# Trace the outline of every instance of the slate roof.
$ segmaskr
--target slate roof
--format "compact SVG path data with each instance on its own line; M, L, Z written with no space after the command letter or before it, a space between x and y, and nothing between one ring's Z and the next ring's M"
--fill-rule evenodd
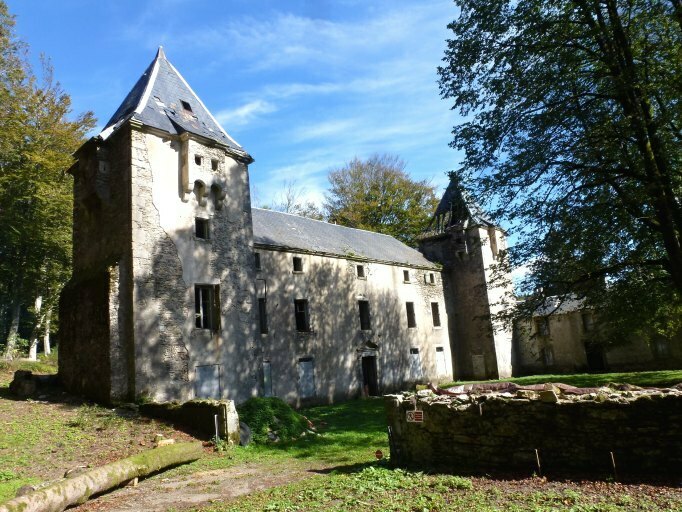
M147 126L157 128L172 134L187 132L205 137L228 147L248 160L253 160L240 145L227 134L176 69L167 59L162 47L159 48L157 55L120 105L99 136L105 139L127 120L135 119Z
M447 219L447 225L440 226L440 229L445 229L455 224L463 224L465 227L475 225L495 227L497 226L468 195L460 183L454 172L450 174L450 182L436 210L432 219L431 224L427 231L433 230L438 219Z
M262 209L252 208L254 243L257 244L296 250L317 252L347 257L351 256L366 259L415 266L438 268L418 251L407 246L391 236L368 231L341 226L285 213Z

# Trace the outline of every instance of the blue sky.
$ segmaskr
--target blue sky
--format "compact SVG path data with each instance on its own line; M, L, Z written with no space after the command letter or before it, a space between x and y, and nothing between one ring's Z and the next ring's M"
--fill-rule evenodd
M327 185L327 172L356 157L364 158L376 152L399 154L407 163L407 170L414 179L429 179L441 192L448 181L444 173L457 167L461 156L448 145L457 116L439 96L436 69L440 63L448 35L447 25L457 14L452 0L301 0L295 1L241 0L219 1L197 0L112 1L72 0L7 0L10 12L16 15L16 32L29 46L35 69L41 52L51 59L57 79L71 96L75 113L92 109L102 127L153 58L159 45L229 134L256 159L250 169L255 206L279 201L284 182L295 181L307 198L320 203Z

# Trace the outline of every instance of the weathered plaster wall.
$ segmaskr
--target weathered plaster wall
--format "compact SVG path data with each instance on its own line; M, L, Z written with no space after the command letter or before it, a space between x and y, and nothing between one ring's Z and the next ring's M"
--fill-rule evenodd
M613 475L611 452L615 458L617 473L679 471L682 460L682 446L679 442L679 433L682 426L682 392L675 389L652 393L625 392L621 393L595 393L552 403L526 398L528 392L520 392L517 398L509 394L493 396L488 395L449 397L424 396L417 399L417 408L424 412L424 423L407 423L406 412L415 408L408 396L389 396L386 400L388 423L392 431L391 461L397 465L463 471L507 471L513 469L529 473L538 472L536 453L540 460L542 472L577 470Z
M361 262L349 259L271 250L257 246L256 251L260 254L261 270L257 272L257 296L267 300L268 334L260 334L263 350L263 359L270 363L273 394L300 406L298 364L300 358L313 357L316 396L310 401L329 402L356 397L362 393L362 356L376 356L379 392L408 387L415 382L439 381L452 379L451 359L440 271L396 266L373 262ZM308 299L309 305L311 332L296 332L294 299ZM371 330L361 331L358 300L369 300ZM442 347L447 365L444 375L436 375L436 347ZM415 305L416 328L407 328L406 304L409 300ZM413 373L410 352L411 347L418 349L421 369L418 375ZM439 304L441 327L433 327L431 301ZM303 272L293 272L293 256L302 258ZM366 279L357 278L357 264L365 265ZM410 283L404 283L403 270L410 270ZM430 280L424 275L434 273L435 284L427 284Z
M221 148L205 146L191 139L178 141L139 131L133 131L132 142L133 266L134 270L135 368L136 395L148 395L158 400L194 398L196 389L196 367L204 365L220 365L222 397L242 401L256 392L258 384L258 349L254 335L254 295L248 179L246 166L231 158ZM196 328L194 284L220 285L220 329L214 330ZM195 237L195 217L208 218L211 232L208 241ZM202 182L204 188L195 187L189 195L183 183L183 165L189 168L188 180ZM211 185L219 186L221 193L216 194ZM195 163L195 156L201 156L201 164Z
M493 325L491 314L495 314L503 307L501 300L510 290L510 284L499 286L492 282L492 267L498 254L506 249L506 243L500 230L495 230L496 244L492 249L488 229L474 227L464 231L450 230L445 233L422 241L421 249L427 258L444 264L444 285L450 322L449 329L455 355L455 377L460 378L502 378L511 376L512 333L510 329L499 324Z

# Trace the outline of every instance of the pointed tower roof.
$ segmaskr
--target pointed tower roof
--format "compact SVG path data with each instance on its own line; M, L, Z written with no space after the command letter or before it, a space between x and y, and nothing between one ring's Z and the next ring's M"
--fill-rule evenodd
M451 171L449 172L450 182L434 214L425 234L428 235L442 233L452 226L457 226L461 228L478 225L490 227L496 227L496 225L468 195L461 183L456 173Z
M168 60L161 46L154 59L133 87L99 135L103 139L107 138L126 121L133 119L151 127L157 128L172 134L191 133L213 140L228 147L248 160L253 160L238 143L227 134L182 76Z

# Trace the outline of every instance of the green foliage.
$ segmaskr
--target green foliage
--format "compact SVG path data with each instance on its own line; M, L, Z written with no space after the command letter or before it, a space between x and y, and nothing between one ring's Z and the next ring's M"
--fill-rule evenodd
M434 188L426 181L413 181L405 170L406 164L398 156L384 154L372 156L364 161L355 158L342 168L330 171L329 176L330 187L325 204L329 221L345 226L373 231L390 235L411 246L416 246L416 237L424 231L437 205Z
M273 397L263 397L259 398L252 398L237 407L240 420L246 423L251 429L254 441L258 443L267 443L269 439L268 434L273 434L281 441L287 441L299 438L307 430L307 420L279 398Z
M89 112L70 120L71 102L69 97L54 80L49 62L44 61L41 76L37 78L28 64L25 45L14 37L13 28L14 22L4 2L0 2L0 103L3 107L0 111L0 208L3 220L3 228L0 232L0 303L11 312L12 321L19 316L19 305L32 306L37 296L43 296L43 313L55 308L60 290L70 274L71 246L72 181L65 172L73 162L72 154L82 142L87 131L94 127L94 118Z
M678 328L682 301L682 153L682 104L679 100L682 80L682 24L678 2L663 0L607 0L599 2L548 0L509 1L456 0L460 16L448 26L453 31L439 72L441 93L467 120L454 128L453 146L466 154L460 174L479 200L487 200L497 217L509 221L517 241L508 253L514 265L526 264L530 271L523 284L524 294L542 289L537 302L525 302L530 311L547 296L574 293L586 297L604 321L615 319L603 341L613 342L637 329L669 336Z

